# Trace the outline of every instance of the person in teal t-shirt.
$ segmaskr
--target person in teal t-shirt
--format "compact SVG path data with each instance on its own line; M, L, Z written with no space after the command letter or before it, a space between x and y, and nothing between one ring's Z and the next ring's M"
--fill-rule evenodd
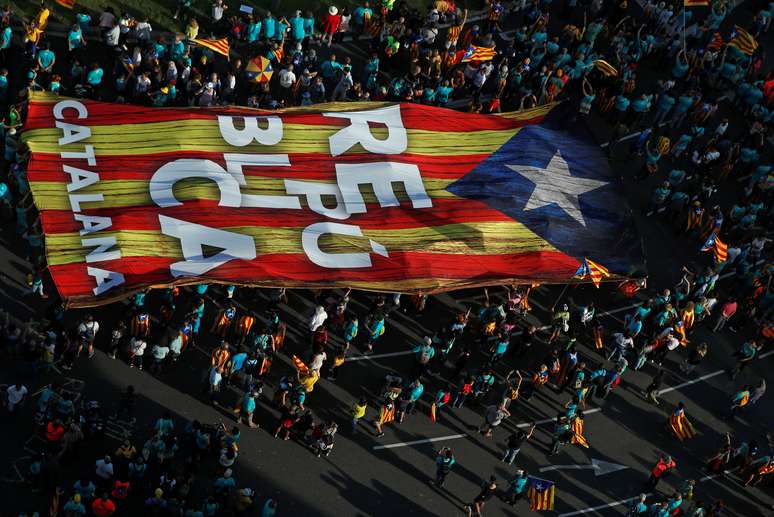
M275 37L276 29L276 19L272 16L271 12L267 12L267 14L263 21L263 27L264 37L267 39L272 39Z
M291 37L294 43L299 43L303 41L306 36L305 26L305 20L301 15L301 11L299 10L295 12L295 15L289 21L291 32Z

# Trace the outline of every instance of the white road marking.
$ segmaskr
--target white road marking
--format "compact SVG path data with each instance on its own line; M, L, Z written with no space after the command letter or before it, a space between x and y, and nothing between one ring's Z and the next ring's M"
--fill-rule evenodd
M599 510L613 507L628 503L639 499L639 496L628 498L615 501L609 503L587 508L571 512L564 513L559 515L558 517L568 517L590 513ZM654 495L651 493L646 494L649 496Z
M452 435L408 441L406 442L398 442L393 444L374 446L373 449L375 450L396 448L440 441L450 440L469 437L469 434L458 434L456 435ZM555 417L534 421L535 425L540 425L548 423L552 423L555 421ZM600 412L602 408L594 408L583 412L584 416L595 413ZM534 422L524 422L517 425L518 428L525 428L530 426Z
M414 445L455 439L467 437L467 434L454 434L456 435L451 435L410 441L406 442L402 442L391 444L374 446L373 450L388 449Z
M682 388L714 377L723 374L728 370L722 369L717 371L707 374L671 387L666 388L658 392L658 395L671 392ZM762 359L771 355L774 354L774 350L761 354L757 359Z

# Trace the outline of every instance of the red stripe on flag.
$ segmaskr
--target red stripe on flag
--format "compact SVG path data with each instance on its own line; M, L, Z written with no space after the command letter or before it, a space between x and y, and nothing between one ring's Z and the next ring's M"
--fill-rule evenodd
M475 285L476 279L470 277L471 270L486 271L487 280L511 279L514 271L544 271L543 281L552 282L564 281L578 266L578 260L559 252L544 251L509 255L470 255L466 257L446 254L414 252L393 252L386 258L372 253L373 266L368 275L370 282L398 282L415 278L440 278L457 282L458 287ZM362 281L363 272L356 270L333 270L315 266L304 254L275 254L271 255L260 255L253 261L234 260L208 273L208 281L235 282L244 281L273 285L293 283L313 285L331 285L335 282L347 282ZM171 282L169 266L180 259L151 257L124 257L113 261L89 265L121 273L125 276L125 287L130 290L149 285ZM92 296L92 290L95 285L94 278L86 273L86 263L49 266L60 294L64 297Z
M138 124L184 120L216 120L218 115L259 117L264 116L280 116L285 124L297 124L339 126L345 126L350 123L345 119L324 116L318 111L307 113L283 113L243 108L227 108L223 107L209 108L146 108L130 105L122 105L119 119L116 115L116 108L114 104L91 101L83 101L88 111L88 116L84 119L68 121L89 126ZM405 128L444 132L464 132L490 130L504 130L542 122L544 117L540 116L527 120L517 120L490 115L463 113L447 109L415 104L401 104L401 118ZM32 101L30 106L24 129L28 130L56 127L52 112L54 104ZM66 111L65 115L70 118L72 111ZM438 145L443 145L443 140L440 136Z
M242 168L245 176L260 176L299 180L336 180L335 163L369 163L381 161L393 161L418 165L422 178L452 180L462 177L488 156L487 154L475 154L455 156L431 156L406 153L399 155L380 155L369 153L363 153L340 155L333 161L328 153L297 153L288 155L290 167L268 167L259 166ZM175 159L209 159L225 167L224 153L192 151L176 151L173 156L171 153L97 156L101 180L149 180L157 169ZM89 169L82 160L62 160L59 155L44 153L34 153L29 165L28 181L70 182L70 176L63 172L62 164Z
M113 217L114 229L142 231L159 230L158 214L180 219L214 228L243 227L274 227L301 228L320 221L325 217L310 210L287 210L263 208L241 208L219 207L217 200L191 200L180 206L164 208L152 207L131 207L116 209L90 209L86 211L87 215ZM346 223L356 225L365 230L393 230L405 228L431 228L439 224L471 224L481 222L507 222L511 220L508 216L479 202L465 199L434 199L432 209L414 210L409 206L380 208L378 204L367 204L367 213L353 214ZM79 232L84 227L73 218L73 213L68 210L48 210L41 213L41 222L45 233L49 235Z

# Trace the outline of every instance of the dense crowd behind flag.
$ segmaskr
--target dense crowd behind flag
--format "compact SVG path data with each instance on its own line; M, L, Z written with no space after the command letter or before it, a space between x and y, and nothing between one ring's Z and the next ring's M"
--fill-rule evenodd
M471 114L416 104L368 103L332 103L270 112L238 108L149 108L70 99L37 92L30 102L24 137L32 152L29 179L44 231L48 264L59 293L75 305L97 304L149 286L211 282L258 286L349 287L379 291L428 292L507 282L567 282L588 255L609 270L612 280L626 274L639 261L628 252L640 249L617 181L598 147L586 138L551 126L552 106L498 115Z

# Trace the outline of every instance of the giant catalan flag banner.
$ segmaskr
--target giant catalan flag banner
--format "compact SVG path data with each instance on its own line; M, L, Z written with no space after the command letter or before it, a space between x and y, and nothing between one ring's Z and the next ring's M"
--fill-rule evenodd
M631 262L616 245L630 223L616 181L597 147L568 132L549 128L549 107L502 115L470 114L415 104L367 103L333 103L268 112L238 108L149 108L70 99L35 92L29 103L23 137L32 152L27 174L42 223L49 269L60 294L76 307L109 302L141 288L206 282L259 286L350 287L378 291L429 292L508 282L564 282L571 278L587 255L617 274L625 273Z

